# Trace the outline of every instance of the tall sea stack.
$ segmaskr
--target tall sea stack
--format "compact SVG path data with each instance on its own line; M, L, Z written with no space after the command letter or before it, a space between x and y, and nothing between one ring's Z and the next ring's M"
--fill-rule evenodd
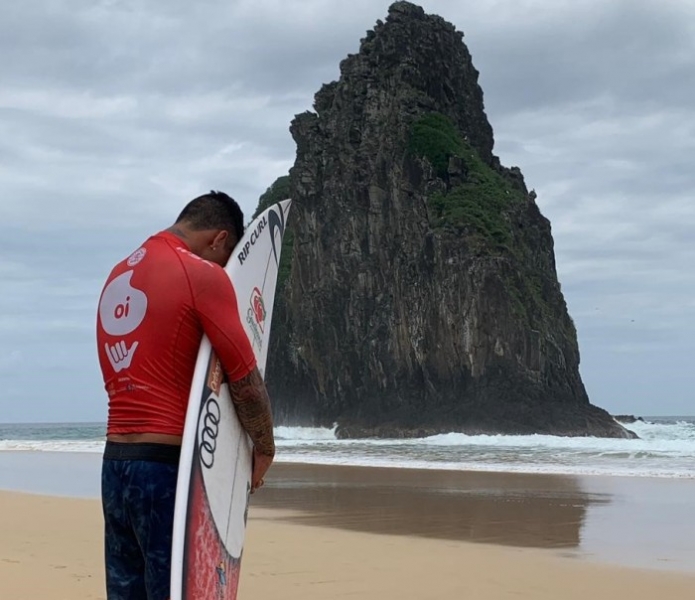
M360 51L341 62L339 80L323 86L315 96L314 111L298 115L290 125L298 156L289 176L271 188L261 204L286 191L294 200L289 224L294 238L284 249L285 273L278 291L266 376L278 424L334 426L339 436L419 436L448 431L631 437L607 412L590 404L580 376L577 337L557 277L550 224L540 211L519 169L504 167L493 153L493 132L485 114L482 89L462 34L452 25L408 2L396 2L361 42Z

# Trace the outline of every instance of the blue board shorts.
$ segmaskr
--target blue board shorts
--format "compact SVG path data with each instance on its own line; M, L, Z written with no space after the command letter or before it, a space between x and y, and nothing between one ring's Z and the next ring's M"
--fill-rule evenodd
M102 463L101 487L105 532L105 567L107 600L168 600L170 596L171 557L174 511L180 447L161 444L140 443L136 444L107 442Z

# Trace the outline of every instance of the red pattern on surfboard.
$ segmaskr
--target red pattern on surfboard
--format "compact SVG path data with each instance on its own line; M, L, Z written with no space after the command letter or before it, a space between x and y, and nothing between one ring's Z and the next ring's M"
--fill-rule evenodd
M205 494L200 462L195 451L194 456L189 493L188 516L184 562L183 600L236 600L240 571L240 560L232 560L225 548L218 534ZM191 544L192 540L195 550L191 554Z

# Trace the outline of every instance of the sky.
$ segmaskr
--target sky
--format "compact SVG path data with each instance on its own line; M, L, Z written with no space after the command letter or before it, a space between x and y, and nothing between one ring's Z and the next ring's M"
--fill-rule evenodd
M359 41L387 12L390 1L342 0L197 0L37 0L4 4L0 10L0 218L0 422L104 421L107 401L96 356L94 327L98 295L111 266L132 252L147 236L169 225L188 200L213 188L234 196L249 217L266 188L293 165L296 148L288 130L293 115L312 109L314 92L339 76L339 61L359 49ZM649 415L695 415L695 268L695 168L695 4L690 0L431 0L418 3L463 31L484 91L485 109L495 133L495 152L506 166L520 166L543 214L551 220L559 279L578 332L582 377L592 402L614 413Z

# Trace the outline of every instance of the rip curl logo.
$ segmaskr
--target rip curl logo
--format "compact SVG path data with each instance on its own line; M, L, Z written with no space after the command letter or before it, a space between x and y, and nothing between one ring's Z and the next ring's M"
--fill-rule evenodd
M248 257L253 247L260 238L261 234L268 224L267 218L265 216L257 222L254 229L250 234L248 240L241 246L241 250L238 254L238 259L240 264L243 264Z
M280 207L279 213L275 210L270 211L268 218L269 220L269 228L273 252L275 260L276 266L279 266L280 255L276 243L276 233L279 232L279 238L281 243L284 236L285 228L285 214Z
M110 282L103 292L99 307L99 316L102 328L109 335L116 337L126 336L136 330L144 320L146 314L148 302L146 294L131 285L132 270L124 273ZM120 339L111 344L105 343L104 347L107 357L113 368L117 373L130 367L139 342L134 340L129 347L125 339Z

